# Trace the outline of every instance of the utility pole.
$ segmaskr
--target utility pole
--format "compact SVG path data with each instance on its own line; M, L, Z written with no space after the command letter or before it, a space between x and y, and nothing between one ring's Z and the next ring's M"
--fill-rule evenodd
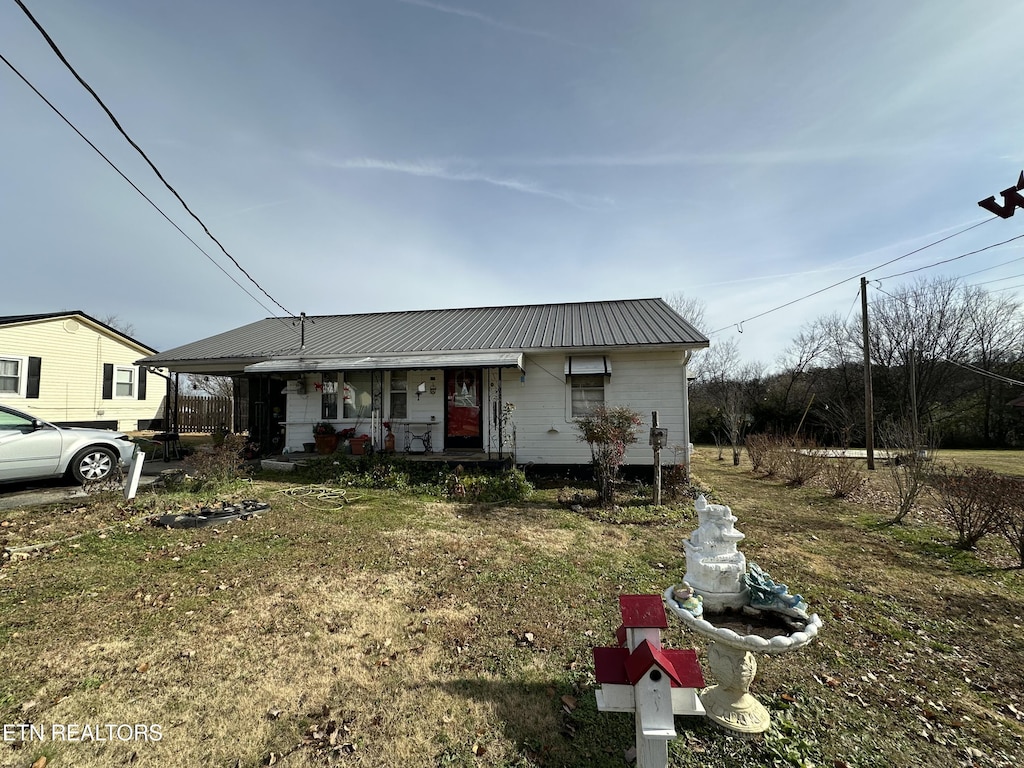
M861 284L862 324L864 367L865 405L865 441L867 464L868 470L874 470L874 429L871 363L869 341L869 331L867 303L867 277L861 277Z
M917 444L919 432L917 396L916 387L916 345L910 349L909 366L909 378L911 409L911 417L912 427L915 444Z

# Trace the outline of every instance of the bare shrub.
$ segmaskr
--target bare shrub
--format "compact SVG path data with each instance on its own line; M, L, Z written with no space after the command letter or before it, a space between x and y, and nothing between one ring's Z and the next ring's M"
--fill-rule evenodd
M749 435L746 439L745 444L747 454L751 462L753 471L757 472L762 470L773 440L773 436L763 433Z
M888 458L885 463L897 498L897 508L895 516L890 522L899 523L908 515L921 492L924 488L929 474L926 456L929 450L934 448L937 441L932 433L918 431L909 419L887 420L879 429L880 444L888 452Z
M225 436L221 445L198 451L185 459L184 467L188 476L192 478L194 491L227 483L248 474L241 454L246 446L246 436L238 434L230 434Z
M843 458L826 460L821 473L824 485L834 498L846 498L856 491L864 483L864 475L859 469L855 461Z
M772 477L779 472L787 451L788 447L784 441L776 435L764 433L749 436L746 440L746 448L755 472L761 472L767 477Z
M955 463L950 467L943 466L937 467L932 474L932 482L939 496L942 510L946 519L957 533L958 538L955 546L962 549L971 549L986 535L998 529L1002 512L1002 494L1005 484L1000 477L990 470L976 466L959 467Z
M1019 557L1020 567L1024 569L1024 479L1018 478L1000 478L1003 489L1000 495L1004 506L999 521L999 530L1008 541Z
M793 444L781 452L781 465L780 472L784 479L792 485L800 486L805 484L819 475L827 463L827 459L818 451L812 442Z

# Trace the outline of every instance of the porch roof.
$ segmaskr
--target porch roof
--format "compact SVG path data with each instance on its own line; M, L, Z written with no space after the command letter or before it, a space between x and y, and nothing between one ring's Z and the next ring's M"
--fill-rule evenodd
M418 369L438 369L458 367L522 367L523 353L514 351L497 351L493 352L449 352L343 356L282 358L262 362L246 366L244 370L248 374L271 373L286 373L330 371Z

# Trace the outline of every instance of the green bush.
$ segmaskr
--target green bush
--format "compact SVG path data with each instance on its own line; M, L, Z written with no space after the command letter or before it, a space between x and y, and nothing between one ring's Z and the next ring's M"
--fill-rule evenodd
M465 498L472 501L483 502L516 502L528 500L533 491L533 487L521 470L515 468L511 468L496 474L485 474L463 475L459 478L465 489Z

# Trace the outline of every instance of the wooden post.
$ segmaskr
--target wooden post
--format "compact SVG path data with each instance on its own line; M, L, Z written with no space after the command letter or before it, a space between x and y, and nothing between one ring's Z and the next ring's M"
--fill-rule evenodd
M656 410L652 412L652 420L651 441L653 448L654 474L654 490L653 505L660 506L662 502L662 482L661 461L660 457L661 449L661 441L659 433L659 412Z

